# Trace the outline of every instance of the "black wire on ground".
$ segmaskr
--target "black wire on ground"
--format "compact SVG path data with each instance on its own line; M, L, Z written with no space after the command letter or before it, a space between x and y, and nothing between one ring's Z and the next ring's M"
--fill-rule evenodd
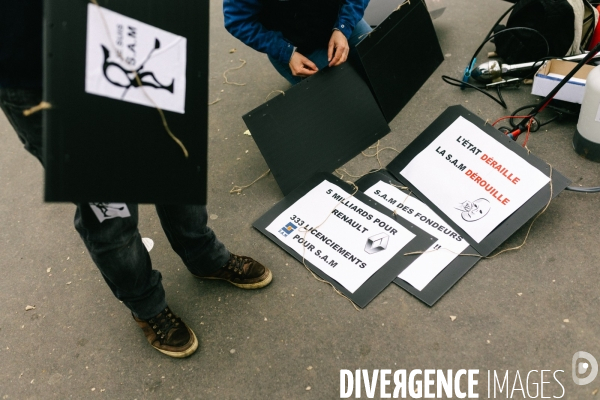
M471 59L470 64L476 59L477 55L488 42L494 39L498 36L508 32L517 31L528 31L532 32L536 34L543 39L546 46L546 57L550 56L550 49L549 44L546 38L537 30L532 28L524 27L514 27L510 28L506 28L492 35L487 37L481 44L476 51Z
M491 29L485 37L484 41L479 47L473 55L468 65L472 65L473 61L486 43L488 42L490 37L493 34L494 30L499 23L512 11L515 6L516 5L513 5L504 13L502 15L495 23L492 27Z
M521 31L530 31L535 33L541 37L546 46L546 55L549 55L550 50L548 41L540 32L534 29L526 27L518 27L506 28L494 34L493 33L495 28L502 20L515 6L512 6L500 17L486 36L484 40L477 49L470 60L464 73L463 79L461 80L444 75L442 77L443 81L451 85L460 87L462 89L469 88L474 89L484 94L506 109L508 108L501 92L501 86L496 87L498 98L496 98L483 90L488 88L471 84L467 82L470 77L477 56L484 46L490 41L502 34L518 30Z
M600 51L600 41L592 48L584 58L580 60L577 64L544 98L541 102L536 105L526 118L523 119L513 131L508 134L514 141L520 134L526 130L530 119L532 119L540 112L548 106L556 94L582 67Z
M477 49L466 68L463 76L461 88L462 90L466 87L473 87L466 81L471 77L471 73L477 56L482 49L485 45L485 44L494 39L498 36L508 32L517 31L530 31L535 33L540 36L543 40L546 46L546 56L549 56L550 51L549 44L546 38L538 31L532 28L524 27L513 27L511 28L507 28L500 31L495 34L486 36L486 38ZM493 27L491 32L489 33L493 33ZM447 81L444 82L448 83Z
M466 88L471 88L476 90L482 93L490 98L496 102L504 108L507 109L507 106L503 98L500 90L500 86L496 86L499 99L496 98L492 95L483 90L487 88L484 86L477 86L467 82L454 78L450 77L446 75L442 75L442 79L444 82L453 86L457 86L463 88L466 86Z
M561 114L557 112L557 115L553 117L546 121L542 122L538 119L534 117L534 121L532 125L531 132L535 132L540 129L540 128L553 122L561 117ZM531 104L517 108L510 116L517 116L520 111L527 109L532 109L536 107L537 103L535 104ZM509 122L512 127L515 128L520 124L516 123L514 119L509 119ZM523 117L526 118L526 116Z
M462 80L442 75L442 79L445 83L463 88L472 88L484 94L506 109L507 105L501 94L501 87L497 86L498 99L485 91L486 87L480 87L469 83L465 81L469 78L477 56L484 46L490 41L500 34L515 30L527 30L532 31L539 35L544 41L546 45L547 55L534 62L528 75L532 75L535 71L537 64L556 57L549 57L549 44L546 38L538 31L532 28L520 27L507 28L495 34L493 34L495 28L512 10L515 6L513 5L499 18L488 33L485 39L477 49L470 60ZM515 117L518 112L528 108L534 109L524 119L532 119L535 126L535 130L530 130L533 132L561 117L561 113L547 121L542 123L534 117L545 108L558 90L576 71L592 57L586 57L579 62L574 71L567 75L559 84L545 99L543 104L536 104L528 105L518 108L510 115ZM600 187L585 187L568 186L565 190L584 193L600 193ZM519 124L515 124L513 120L509 119L510 125L515 129L527 122L523 121ZM510 128L506 127L497 128L507 134L511 133ZM597 53L600 49L600 42L590 52Z

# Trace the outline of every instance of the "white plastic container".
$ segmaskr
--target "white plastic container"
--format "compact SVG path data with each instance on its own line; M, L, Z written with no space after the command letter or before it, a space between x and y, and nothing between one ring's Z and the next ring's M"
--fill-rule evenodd
M579 118L573 140L573 146L576 152L584 157L593 161L600 162L600 66L597 66L588 74Z

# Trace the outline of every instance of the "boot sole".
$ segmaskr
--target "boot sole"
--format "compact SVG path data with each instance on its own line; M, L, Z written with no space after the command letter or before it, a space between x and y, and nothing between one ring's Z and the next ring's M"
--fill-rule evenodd
M199 279L203 279L222 280L230 283L235 286L239 288L246 289L257 289L262 288L270 284L272 280L272 272L268 269L268 274L266 278L261 281L253 283L244 284L240 283L236 283L226 279L215 277L201 277L193 274L193 276Z
M176 352L164 350L154 347L155 349L164 354L174 358L185 358L191 355L197 350L198 346L198 341L194 332L189 328L188 328L193 338L193 342L191 346L187 349L183 351Z

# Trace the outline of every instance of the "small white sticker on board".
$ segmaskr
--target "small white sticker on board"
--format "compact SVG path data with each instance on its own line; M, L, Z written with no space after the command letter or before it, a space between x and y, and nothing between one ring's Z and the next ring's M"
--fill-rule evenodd
M104 220L116 218L127 218L131 216L127 206L125 203L90 203L90 207L98 219L101 224Z

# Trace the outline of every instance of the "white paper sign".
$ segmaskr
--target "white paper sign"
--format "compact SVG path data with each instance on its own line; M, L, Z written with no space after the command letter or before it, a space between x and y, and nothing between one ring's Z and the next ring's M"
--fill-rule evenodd
M397 215L420 228L438 240L412 263L400 274L399 278L407 282L420 291L432 280L451 262L469 246L466 240L459 235L425 204L415 198L384 182L380 181L364 192L372 198L391 210L395 210Z
M323 181L276 218L266 229L305 259L353 293L376 272L414 238L414 234L390 218L363 203L339 187L327 181Z
M183 114L185 113L187 42L185 38L90 3L88 5L87 26L85 89L87 93L152 107L156 107ZM141 88L135 77L136 71L141 83Z
M90 203L90 207L98 219L101 224L104 220L116 218L127 218L131 216L127 206L125 203Z
M515 153L499 143L464 117L460 117L409 163L401 172L417 189L474 239L479 243L501 223L548 183L550 179Z

